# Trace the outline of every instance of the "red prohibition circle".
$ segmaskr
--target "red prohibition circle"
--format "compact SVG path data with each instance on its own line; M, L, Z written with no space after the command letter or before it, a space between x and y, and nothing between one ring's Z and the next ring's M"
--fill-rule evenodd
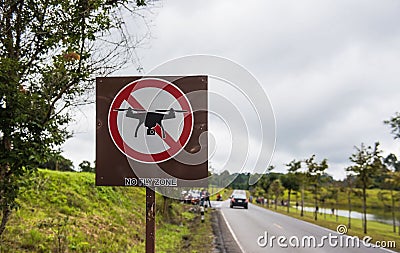
M159 163L171 159L182 150L189 140L193 129L193 114L191 106L188 99L180 89L171 83L161 79L153 78L144 78L130 83L120 90L111 104L108 115L108 126L110 135L114 143L121 152L130 158L139 162L146 163ZM185 113L183 129L181 134L177 141L176 141L166 133L165 141L169 147L168 149L159 153L152 153L148 154L137 151L130 147L123 139L118 129L118 125L117 120L118 116L118 112L113 110L121 107L122 103L125 101L137 108L142 106L130 95L135 91L144 88L159 88L171 94L177 101L180 105L182 110L185 110L189 113ZM157 125L155 128L156 132L160 137L161 134L161 128Z

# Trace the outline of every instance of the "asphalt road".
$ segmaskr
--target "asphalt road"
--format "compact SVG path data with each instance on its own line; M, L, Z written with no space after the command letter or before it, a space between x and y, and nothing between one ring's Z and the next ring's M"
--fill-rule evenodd
M248 210L238 207L233 209L229 208L229 200L221 202L213 202L213 207L219 209L226 222L228 227L243 253L280 252L338 252L342 253L353 252L361 253L366 252L394 252L389 250L370 247L364 246L361 237L359 247L357 247L357 242L347 236L338 234L337 232L312 224L299 220L250 204ZM278 237L282 238L279 243ZM314 237L315 239L315 247L314 244Z

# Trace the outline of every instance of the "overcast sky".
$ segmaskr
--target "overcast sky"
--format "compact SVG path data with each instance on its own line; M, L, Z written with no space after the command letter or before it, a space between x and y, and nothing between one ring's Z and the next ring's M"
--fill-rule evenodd
M400 141L393 139L389 127L382 122L390 118L400 107L400 0L332 0L272 1L266 0L252 1L214 0L193 1L165 0L157 3L161 6L153 10L149 17L152 38L137 52L144 70L148 71L167 60L193 54L209 54L228 58L240 64L256 77L269 97L276 117L277 140L272 163L280 171L286 171L284 164L294 159L305 159L316 153L317 161L327 158L330 166L327 172L338 179L345 177L344 167L351 165L348 158L362 142L372 146L375 141L380 141L384 154L393 153L400 154ZM95 161L95 115L94 106L82 107L82 113L77 113L77 122L70 126L75 132L75 137L67 141L63 148L65 156L74 161L75 167L83 160ZM113 75L137 75L137 66L133 65ZM217 160L212 166L219 165Z

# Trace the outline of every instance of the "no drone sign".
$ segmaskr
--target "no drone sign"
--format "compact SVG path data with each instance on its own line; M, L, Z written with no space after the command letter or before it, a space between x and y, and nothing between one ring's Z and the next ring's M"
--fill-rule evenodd
M185 95L181 90L171 83L161 79L149 78L135 81L127 85L118 93L110 107L108 119L109 132L115 144L121 152L130 158L139 162L148 163L159 163L172 158L185 146L191 135L193 128L193 114L190 103Z
M187 77L121 77L97 78L96 85L96 185L155 186L202 186L199 182L208 176L208 157L207 136L201 138L202 133L207 131L207 76L189 76Z

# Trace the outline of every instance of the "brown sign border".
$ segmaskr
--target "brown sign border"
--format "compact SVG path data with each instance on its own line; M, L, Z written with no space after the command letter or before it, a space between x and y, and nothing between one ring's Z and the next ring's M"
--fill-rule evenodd
M156 164L146 164L135 161L125 156L114 144L110 136L108 128L108 111L113 100L119 91L128 84L142 78L156 78L165 80L171 82L186 94L200 90L207 91L208 84L208 80L207 76L132 76L128 77L100 77L96 79L96 185L101 186L142 186L141 181L132 179L139 179L134 171L139 172L140 176L145 175L145 178L165 178L166 172L172 179L176 178L177 186L193 186L204 187L205 180L198 181L196 180L208 178L208 159L204 155L208 156L208 152L198 152L200 148L199 140L199 136L208 129L208 112L202 108L208 108L208 103L207 92L201 92L202 95L191 96L189 99L194 113L194 120L192 136L184 148L185 151L194 155L201 155L200 159L206 162L195 165L189 165L179 162L179 154L169 160ZM127 183L126 179L131 179L131 182L137 181L136 185ZM202 143L202 149L206 151L208 147Z

